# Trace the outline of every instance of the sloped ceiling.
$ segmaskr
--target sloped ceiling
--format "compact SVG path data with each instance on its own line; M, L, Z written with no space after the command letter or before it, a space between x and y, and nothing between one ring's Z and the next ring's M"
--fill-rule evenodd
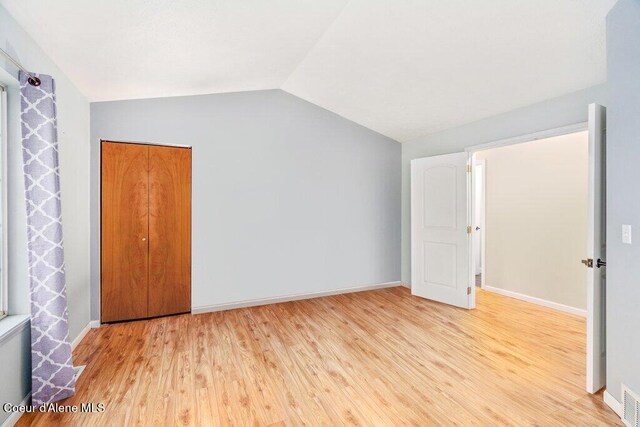
M280 88L401 142L605 82L605 16L616 0L228 0L0 0L9 13L22 25L91 101L199 94Z

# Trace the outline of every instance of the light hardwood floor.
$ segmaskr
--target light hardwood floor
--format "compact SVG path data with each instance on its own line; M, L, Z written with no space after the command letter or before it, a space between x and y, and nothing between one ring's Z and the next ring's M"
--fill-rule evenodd
M621 425L619 418L603 403L601 395L591 396L585 392L585 321L581 318L479 290L477 310L466 311L411 296L409 290L401 287L200 315L184 315L107 326L91 331L74 352L75 363L88 365L77 385L77 395L61 403L101 402L107 404L105 413L81 414L25 414L18 425L294 425L527 425Z

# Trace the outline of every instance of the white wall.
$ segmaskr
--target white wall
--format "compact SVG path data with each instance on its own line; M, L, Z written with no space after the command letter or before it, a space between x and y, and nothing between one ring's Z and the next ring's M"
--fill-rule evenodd
M580 309L586 309L586 270L579 260L585 257L586 249L588 178L588 132L582 132L478 152L476 158L486 160L486 226L484 236L486 240L485 285Z
M92 185L93 317L99 319L99 263L99 139L144 141L193 145L192 306L196 308L270 298L321 292L400 280L400 144L337 115L280 90L91 103Z
M89 253L89 143L89 103L71 82L30 37L10 16L4 8L0 7L0 46L31 71L52 75L56 81L60 170L61 180L62 209L70 335L71 340L75 339L90 320ZM22 164L20 118L20 96L17 84L17 69L6 60L0 57L0 76L10 85L8 93L8 160L9 164L8 177L9 295L9 314L30 313L27 270L26 235L26 213ZM25 329L0 345L0 401L20 403L30 388L29 329ZM0 424L9 416L0 410Z
M607 50L610 98L610 103L607 113L607 292L607 391L616 399L621 400L621 383L640 394L640 338L637 331L640 326L640 282L639 278L640 254L640 45L640 0L620 0L611 11L607 19ZM622 243L621 224L630 224L633 228L633 245Z

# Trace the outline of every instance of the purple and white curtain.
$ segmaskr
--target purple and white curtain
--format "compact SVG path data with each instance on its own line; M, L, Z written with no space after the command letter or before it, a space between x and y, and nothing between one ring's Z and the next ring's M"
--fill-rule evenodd
M72 361L69 337L62 228L55 95L55 86L52 77L45 75L36 75L42 83L37 86L30 84L28 75L20 73L21 95L21 118L23 163L27 217L28 254L31 306L32 399L34 406L53 402L72 396L75 390L75 374Z

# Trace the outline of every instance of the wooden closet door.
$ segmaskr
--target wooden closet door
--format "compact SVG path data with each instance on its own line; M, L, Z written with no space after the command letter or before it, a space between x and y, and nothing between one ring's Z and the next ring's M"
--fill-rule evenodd
M149 317L185 312L189 312L191 307L191 149L155 146L149 146L149 238Z
M102 215L101 231L102 243L101 250L102 256L101 317L103 322L108 322L148 317L148 231L149 213L148 209L149 175L148 147L143 145L102 142Z

